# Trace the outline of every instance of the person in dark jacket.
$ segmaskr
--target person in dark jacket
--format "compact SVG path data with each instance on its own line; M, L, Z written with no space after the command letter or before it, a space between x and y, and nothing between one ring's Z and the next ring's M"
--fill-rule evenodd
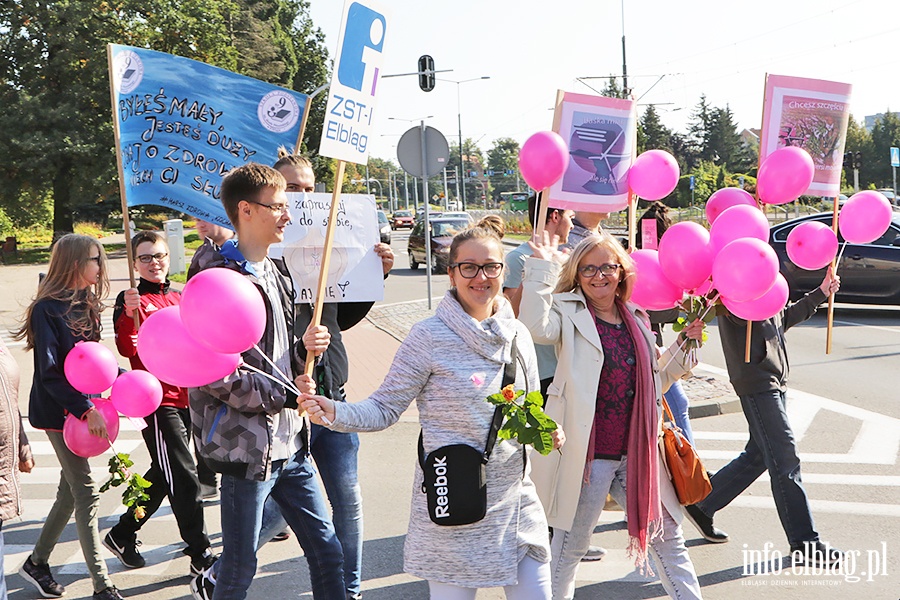
M718 317L718 327L730 380L739 398L750 432L750 438L743 452L712 476L712 491L702 502L684 507L688 517L708 541L720 543L729 541L727 534L713 526L714 513L725 507L768 470L777 511L789 544L794 564L831 565L840 561L843 553L820 541L813 520L806 492L802 484L800 459L786 409L786 385L789 369L785 333L789 328L810 318L828 295L837 292L841 281L829 268L822 284L800 300L765 321L752 322L750 361L744 362L747 322L728 312Z
M47 516L35 547L20 570L20 574L37 588L44 597L62 597L66 589L53 578L48 564L50 555L74 511L77 533L95 592L93 598L99 600L115 600L122 597L109 579L101 548L97 520L100 497L88 460L73 453L64 440L62 430L67 413L86 421L91 434L103 438L108 437L105 421L91 400L68 382L64 372L64 359L78 342L100 340L100 313L103 309L102 299L107 295L109 287L105 251L96 238L77 234L67 234L54 244L46 277L40 284L35 298L26 310L24 322L14 339L26 340L25 350L34 350L34 374L29 403L29 421L33 427L44 430L60 463L61 473L56 499Z
M315 599L343 599L345 595L342 568L342 552L308 456L308 426L296 410L296 398L289 396L285 387L260 374L239 368L223 379L189 391L193 438L202 456L221 476L220 500L223 550L219 562L190 581L194 598L222 600L244 599L257 569L256 554L265 501L271 493L298 540L309 563L312 592ZM257 346L243 353L242 362L278 379L276 369L260 354L264 352L282 373L292 374L302 391L309 383L301 380L306 350L294 339L293 288L283 263L268 257L269 247L283 240L284 230L291 217L285 191L285 178L273 168L251 162L231 171L222 181L221 196L225 210L238 233L238 243L230 240L217 250L209 246L200 247L199 269L228 268L240 273L257 287L266 308L266 328Z
M147 491L149 499L143 507L144 516L136 519L134 506L130 507L103 539L104 545L130 569L145 566L145 560L137 549L137 533L156 511L164 499L168 498L182 538L188 546L184 551L191 559L190 572L195 575L212 565L216 558L210 549L210 541L206 533L199 481L190 446L190 419L187 390L163 382L163 399L158 409L146 418L146 426L141 432L151 456L151 466L143 477L152 484ZM140 231L131 240L134 257L134 267L139 275L138 286L121 292L116 300L113 318L118 352L129 359L132 369L145 370L137 349L137 333L133 313L137 309L141 323L161 308L180 304L180 293L170 288L168 277L169 249L164 237L154 231Z

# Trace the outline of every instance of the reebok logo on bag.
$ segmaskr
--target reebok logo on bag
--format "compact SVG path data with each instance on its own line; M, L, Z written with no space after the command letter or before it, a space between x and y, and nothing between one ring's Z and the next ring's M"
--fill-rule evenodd
M451 516L449 508L448 490L447 486L448 482L446 475L447 471L446 460L446 456L440 459L435 461L433 465L435 478L434 482L436 498L435 518L448 518Z

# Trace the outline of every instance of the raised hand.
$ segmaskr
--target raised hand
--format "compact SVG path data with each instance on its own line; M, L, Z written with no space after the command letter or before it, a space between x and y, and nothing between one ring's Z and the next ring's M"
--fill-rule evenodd
M565 262L567 258L566 254L558 250L559 242L559 236L555 234L551 236L545 229L539 238L536 233L528 243L533 253L533 257L545 260L553 261L561 264Z

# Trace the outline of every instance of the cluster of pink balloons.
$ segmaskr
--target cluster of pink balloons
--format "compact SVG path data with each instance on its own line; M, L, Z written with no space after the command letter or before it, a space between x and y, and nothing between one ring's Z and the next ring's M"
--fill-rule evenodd
M569 149L563 138L554 131L540 131L529 137L520 149L518 161L521 174L530 187L538 191L549 188L562 177L569 163Z
M655 149L644 152L635 159L628 172L628 187L636 195L647 200L659 200L669 195L675 188L678 182L680 171L677 161L671 154L663 150Z
M161 384L152 374L142 371L130 371L119 376L117 360L109 349L98 342L80 342L67 354L63 367L68 382L77 390L86 394L100 394L112 388L110 399L93 399L94 406L103 417L107 425L108 440L89 434L87 423L70 414L66 418L63 431L67 446L75 454L86 458L102 454L116 438L119 430L118 412L130 417L146 417L159 407L163 394Z
M227 268L213 268L201 272L192 278L183 290L181 304L164 308L151 315L141 327L138 336L138 352L146 368L162 381L180 387L199 387L221 379L235 370L241 363L241 353L253 347L262 336L265 329L266 315L264 301L256 286L239 273Z

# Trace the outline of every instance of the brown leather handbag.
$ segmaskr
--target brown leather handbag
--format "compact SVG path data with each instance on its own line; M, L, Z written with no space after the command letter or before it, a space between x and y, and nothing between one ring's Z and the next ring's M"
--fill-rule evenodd
M666 418L663 423L663 443L667 468L679 501L683 505L694 504L704 499L713 489L708 475L695 450L675 424L674 417L664 397L662 401Z

